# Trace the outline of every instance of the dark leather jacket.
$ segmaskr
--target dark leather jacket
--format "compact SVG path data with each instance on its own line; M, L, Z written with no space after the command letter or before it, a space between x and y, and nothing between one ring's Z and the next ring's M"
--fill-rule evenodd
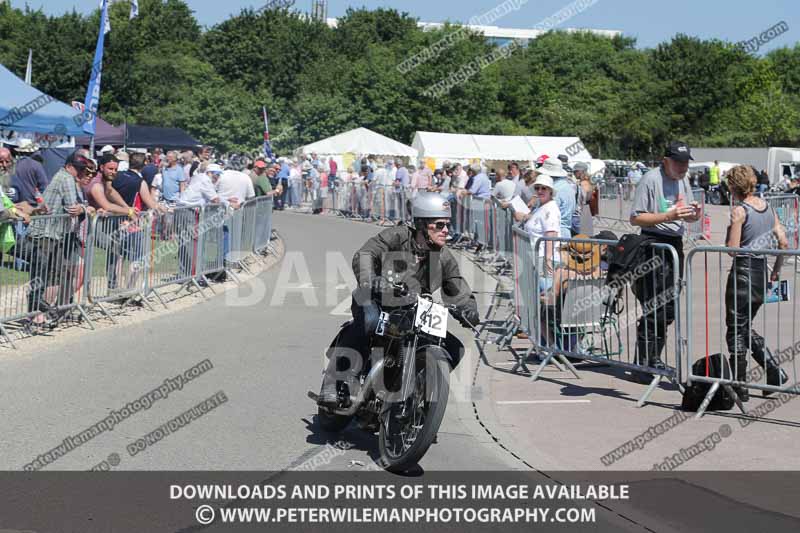
M387 229L368 240L356 253L353 258L352 267L360 287L368 287L374 278L381 276L386 277L390 275L407 284L412 292L423 294L431 294L440 288L443 303L477 311L477 303L468 284L461 275L458 264L452 252L446 247L437 251L421 247L416 240L416 230L408 225L399 225ZM388 303L385 296L382 305L387 306L402 305L402 301L390 298ZM360 299L358 295L354 294L356 301ZM367 295L362 292L362 297Z

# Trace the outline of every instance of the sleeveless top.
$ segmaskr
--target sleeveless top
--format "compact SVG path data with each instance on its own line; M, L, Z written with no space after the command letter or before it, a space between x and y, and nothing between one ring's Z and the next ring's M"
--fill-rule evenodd
M775 249L775 240L773 232L775 224L775 212L768 204L765 210L759 212L755 207L743 201L740 205L745 209L746 217L742 227L741 235L740 248L749 249ZM744 253L739 256L754 257L760 257L756 254L750 254Z

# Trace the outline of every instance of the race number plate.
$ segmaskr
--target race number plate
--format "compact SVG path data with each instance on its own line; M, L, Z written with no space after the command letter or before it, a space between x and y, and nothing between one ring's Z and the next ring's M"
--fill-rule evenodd
M416 313L415 325L425 333L442 338L446 338L447 332L447 324L448 312L446 308L433 302L418 297L417 314Z

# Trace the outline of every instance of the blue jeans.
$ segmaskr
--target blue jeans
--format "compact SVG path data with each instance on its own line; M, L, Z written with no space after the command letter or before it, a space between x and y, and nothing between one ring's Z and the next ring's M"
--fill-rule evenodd
M299 206L301 202L302 186L301 181L297 180L291 182L290 190L291 194L290 205L297 207Z
M230 232L229 227L226 223L223 227L223 256L225 261L228 261L228 257L230 252Z

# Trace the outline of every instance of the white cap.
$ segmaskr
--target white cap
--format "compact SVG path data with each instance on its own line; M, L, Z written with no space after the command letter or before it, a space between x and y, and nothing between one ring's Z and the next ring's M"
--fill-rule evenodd
M222 167L220 165L211 163L207 166L206 171L208 173L222 173L223 171Z
M110 145L106 145L102 147L100 151L101 154L110 152L113 153L114 151L114 147Z

